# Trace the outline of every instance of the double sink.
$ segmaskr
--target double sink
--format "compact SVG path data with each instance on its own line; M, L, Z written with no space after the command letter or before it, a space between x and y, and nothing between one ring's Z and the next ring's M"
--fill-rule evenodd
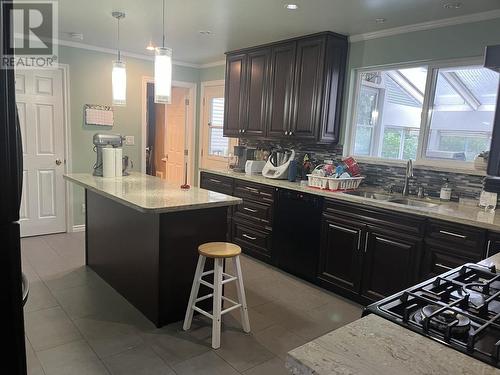
M411 207L430 208L437 207L439 203L433 203L427 198L414 198L404 197L400 195L376 192L360 191L350 191L343 194L353 195L366 198L371 199L393 203Z

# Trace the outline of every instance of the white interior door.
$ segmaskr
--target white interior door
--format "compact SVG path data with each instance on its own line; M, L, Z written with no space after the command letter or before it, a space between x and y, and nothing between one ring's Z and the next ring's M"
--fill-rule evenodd
M181 185L184 181L185 166L184 163L184 154L186 138L185 132L189 103L188 99L189 89L180 87L173 87L171 104L166 106L166 121L165 144L165 156L164 161L166 164L166 176L167 181Z
M63 177L65 160L64 155L63 96L63 89L62 70L26 70L16 71L16 98L22 134L23 156L23 188L20 212L20 220L21 236L29 236L61 232L66 232L65 201L65 188Z
M234 146L239 141L235 138L231 138L223 137L224 103L224 84L215 86L208 86L204 88L204 95L202 99L203 111L203 116L201 134L201 167L208 169L223 170L228 168L228 158L233 152Z

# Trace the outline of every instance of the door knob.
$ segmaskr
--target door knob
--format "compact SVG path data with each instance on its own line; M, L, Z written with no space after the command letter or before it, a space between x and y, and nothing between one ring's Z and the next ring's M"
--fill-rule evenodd
M62 160L60 159L56 159L55 162L56 165L58 166L62 164Z

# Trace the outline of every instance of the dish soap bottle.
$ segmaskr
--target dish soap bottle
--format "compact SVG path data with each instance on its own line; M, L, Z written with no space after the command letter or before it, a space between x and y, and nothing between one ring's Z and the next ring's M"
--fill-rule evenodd
M447 179L446 177L445 182L442 186L440 192L440 200L446 201L450 201L451 199L452 189L449 183L448 177Z

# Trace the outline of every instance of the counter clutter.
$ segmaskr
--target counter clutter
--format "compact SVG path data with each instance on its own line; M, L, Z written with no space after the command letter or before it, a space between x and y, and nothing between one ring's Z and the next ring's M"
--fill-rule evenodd
M382 200L378 200L337 192L326 191L319 189L304 186L297 182L290 182L286 180L278 180L270 179L257 175L248 175L231 171L223 170L200 169L203 171L211 173L280 188L283 188L326 197L337 200L364 204L364 205L388 209L394 211L413 214L477 227L496 231L500 231L500 212L486 212L481 208L473 206L460 204L456 202L448 202L442 203L437 201L435 206L431 207L421 207L409 206Z

